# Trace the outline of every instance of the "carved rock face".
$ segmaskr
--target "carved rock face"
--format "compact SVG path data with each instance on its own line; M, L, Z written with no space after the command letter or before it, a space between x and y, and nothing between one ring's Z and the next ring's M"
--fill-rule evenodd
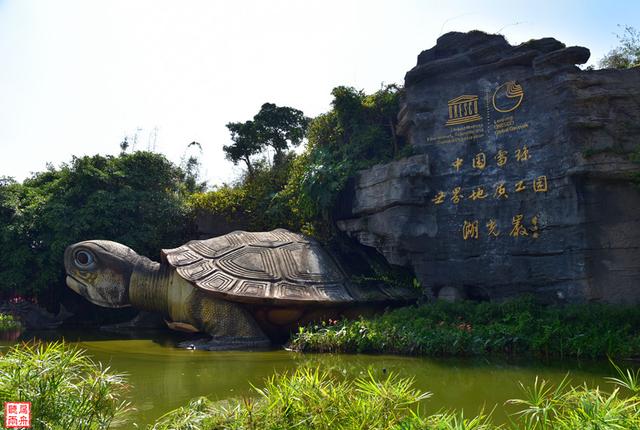
M603 300L615 302L640 302L640 223L638 216L640 193L629 180L629 174L640 171L640 165L629 160L629 155L640 148L640 70L583 71L574 65L587 61L589 50L579 47L566 47L555 39L546 38L511 47L502 36L472 32L445 34L432 49L420 53L417 66L407 73L398 129L418 155L360 172L354 183L350 213L338 221L339 228L366 245L377 248L391 263L412 267L422 284L436 296L442 288L454 288L469 298L501 299L529 292L547 300Z
M115 308L130 306L128 292L129 283L134 263L140 257L133 250L119 243L107 241L96 240L76 243L65 250L65 267L67 275L67 285L72 289L93 303L101 306Z

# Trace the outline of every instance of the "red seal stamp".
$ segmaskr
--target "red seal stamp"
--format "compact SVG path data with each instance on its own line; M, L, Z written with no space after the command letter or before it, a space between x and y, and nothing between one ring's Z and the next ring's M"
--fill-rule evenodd
M31 428L31 402L4 402L4 428Z

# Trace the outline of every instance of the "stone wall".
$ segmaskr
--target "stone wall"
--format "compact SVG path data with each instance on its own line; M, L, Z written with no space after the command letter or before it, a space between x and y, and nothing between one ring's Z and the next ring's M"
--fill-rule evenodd
M363 244L378 249L391 263L411 267L420 281L431 293L497 300L530 292L549 301L600 300L621 303L640 303L640 189L630 179L640 166L630 160L630 154L640 149L640 69L583 71L574 65L587 62L590 51L581 47L567 47L551 37L512 47L502 36L472 32L447 34L438 39L436 46L419 54L418 63L405 77L405 94L397 128L418 155L360 172L348 194L353 197L338 223L339 228Z

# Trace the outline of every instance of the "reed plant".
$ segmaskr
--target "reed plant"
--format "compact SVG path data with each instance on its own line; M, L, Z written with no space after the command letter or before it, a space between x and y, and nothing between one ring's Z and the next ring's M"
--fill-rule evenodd
M115 424L122 424L131 408L129 402L124 400L128 387L123 375L113 373L110 369L93 360L81 349L69 346L62 342L52 343L25 343L14 346L0 357L0 402L13 401L27 401L32 403L32 429L87 430L106 429Z

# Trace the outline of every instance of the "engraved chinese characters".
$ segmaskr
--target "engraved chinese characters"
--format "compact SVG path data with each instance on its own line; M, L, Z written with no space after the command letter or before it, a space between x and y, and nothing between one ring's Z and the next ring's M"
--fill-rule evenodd
M473 298L502 300L526 292L548 302L558 299L560 292L565 300L598 300L640 304L640 280L638 212L640 192L628 179L629 171L638 172L640 166L628 160L638 144L640 77L636 70L582 70L575 66L588 60L588 49L568 46L552 38L537 39L513 47L502 36L473 32L465 33L453 32L441 36L436 45L420 53L415 67L407 73L396 131L416 155L362 171L344 198L344 208L337 217L340 229L365 246L374 247L392 263L410 267L425 288L435 295L444 287L454 287ZM424 163L418 170L416 159Z
M531 163L535 163L533 150L525 143L514 145L503 138L529 127L528 123L517 123L513 113L521 106L525 96L523 86L515 81L508 81L497 86L490 96L491 90L485 90L483 115L478 108L479 96L467 94L449 100L447 104L447 118L445 126L451 129L451 135L426 138L429 143L442 143L465 144L449 163L449 170L452 175L461 177L459 183L448 189L435 190L430 202L437 207L486 204L498 205L509 199L530 199L541 193L547 193L549 189L547 174L537 174L521 169ZM483 220L474 218L462 220L460 231L463 240L477 240L483 237L496 238L505 235L515 239L525 237L535 239L539 237L539 214L512 213L508 224L503 220L502 225L496 216ZM484 182L480 177L479 184L463 186L464 175L473 174L480 175L489 170L493 171ZM477 142L489 148L471 154L467 147L467 142ZM507 176L512 166L517 166L521 178L514 178L514 172ZM485 137L491 137L490 142L485 142Z

